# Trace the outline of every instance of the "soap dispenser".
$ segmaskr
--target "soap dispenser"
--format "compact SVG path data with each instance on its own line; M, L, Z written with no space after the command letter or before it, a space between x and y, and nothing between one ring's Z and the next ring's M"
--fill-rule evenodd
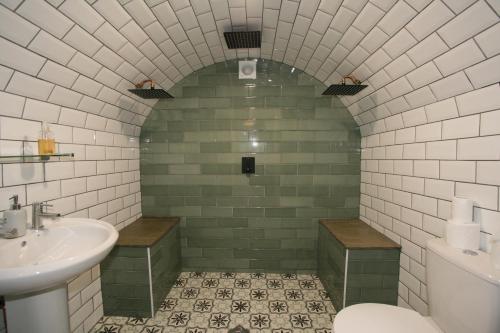
M4 211L0 229L2 231L1 234L6 238L14 238L23 236L26 234L27 220L27 215L26 210L22 208L18 201L18 195L14 195L9 199L14 201L12 205L11 204L11 209Z

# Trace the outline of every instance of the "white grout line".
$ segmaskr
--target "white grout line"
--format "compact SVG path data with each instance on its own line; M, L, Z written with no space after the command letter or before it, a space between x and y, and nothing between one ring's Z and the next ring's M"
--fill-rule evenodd
M346 249L345 268L344 278L343 303L343 308L345 308L346 304L347 283L348 266L349 254L349 249Z
M147 248L148 269L149 288L150 296L151 318L152 317L153 319L154 315L154 310L153 293L152 280L151 261L150 247Z

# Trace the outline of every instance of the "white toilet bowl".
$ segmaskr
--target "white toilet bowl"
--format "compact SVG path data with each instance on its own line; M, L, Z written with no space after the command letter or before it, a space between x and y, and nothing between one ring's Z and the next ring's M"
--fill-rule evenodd
M369 303L356 304L342 309L337 315L334 321L333 327L334 333L472 333L500 333L500 320L498 316L500 312L500 271L494 267L489 254L481 251L466 251L450 247L443 239L430 239L427 244L427 264L426 277L430 317L424 317L415 311L400 307L390 305Z
M443 332L435 325L430 317L424 317L415 311L400 307L390 305L370 303L364 303L347 307L338 313L334 320L333 329L333 333L364 333L368 332L373 333L441 333Z

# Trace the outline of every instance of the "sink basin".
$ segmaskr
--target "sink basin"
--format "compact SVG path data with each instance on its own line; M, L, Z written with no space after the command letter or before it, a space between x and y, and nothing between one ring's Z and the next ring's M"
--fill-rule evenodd
M89 269L103 260L113 247L118 237L118 233L112 225L98 220L79 218L62 218L52 221L45 221L45 228L39 231L29 230L25 236L14 239L0 239L0 295L8 295L23 294L50 288L57 285L65 284L67 280Z

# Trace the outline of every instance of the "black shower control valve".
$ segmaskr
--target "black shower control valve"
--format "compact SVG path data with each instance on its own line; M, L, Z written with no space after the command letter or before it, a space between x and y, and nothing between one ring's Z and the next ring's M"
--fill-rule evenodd
M242 157L242 173L245 174L255 174L255 157Z

